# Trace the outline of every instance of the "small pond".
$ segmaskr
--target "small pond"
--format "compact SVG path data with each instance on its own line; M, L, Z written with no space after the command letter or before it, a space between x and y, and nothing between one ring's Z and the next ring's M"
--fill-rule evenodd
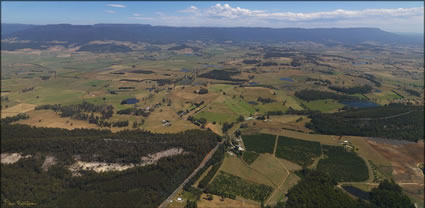
M122 104L135 104L139 102L139 100L135 98L129 98L124 100L123 99Z
M256 82L249 82L249 85L258 85L258 83Z
M352 65L358 65L369 64L369 62L352 62Z
M370 198L370 192L366 192L362 190L352 186L346 185L342 185L343 189L352 195L357 197L363 200L369 200Z
M351 107L359 108L376 107L380 105L377 104L372 102L366 101L342 101L344 102L340 102L343 104Z
M190 70L185 68L183 68L182 67L181 72L190 72Z
M286 81L293 82L294 80L290 78L286 77L283 77L279 79L282 81Z

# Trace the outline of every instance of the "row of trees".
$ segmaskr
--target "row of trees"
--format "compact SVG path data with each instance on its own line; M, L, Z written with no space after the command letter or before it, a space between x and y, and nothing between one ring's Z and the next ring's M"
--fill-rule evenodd
M371 92L372 88L372 87L368 85L366 85L362 86L346 87L330 86L328 87L329 89L334 90L338 92L341 92L347 94L354 94L358 93L363 94Z
M359 98L351 96L338 94L336 93L323 91L315 90L300 90L302 91L297 91L295 94L295 96L301 99L308 101L320 100L327 99L334 99L340 101L354 101L359 100Z

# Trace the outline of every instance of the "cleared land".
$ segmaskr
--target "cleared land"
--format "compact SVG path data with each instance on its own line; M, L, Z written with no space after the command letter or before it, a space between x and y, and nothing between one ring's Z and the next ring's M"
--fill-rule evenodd
M234 156L226 156L220 169L220 170L236 176L238 176L246 180L261 184L266 184L264 185L272 186L274 185L272 181L264 175L257 170L249 167L249 166L240 159Z
M272 181L275 186L278 186L288 175L287 171L284 166L280 163L279 159L268 154L262 154L249 166L252 168L257 170L266 176Z
M4 109L1 110L1 118L9 117L14 116L20 113L25 113L34 110L34 109L36 106L37 105L29 104L25 104L21 103L11 107Z

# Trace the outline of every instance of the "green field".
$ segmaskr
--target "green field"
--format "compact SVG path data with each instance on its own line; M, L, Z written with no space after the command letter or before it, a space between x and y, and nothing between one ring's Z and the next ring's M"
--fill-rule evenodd
M344 105L335 100L331 99L326 99L324 100L318 100L307 102L303 101L303 103L308 109L312 110L316 110L322 112L336 111L338 109L343 107Z
M244 151L242 155L242 159L248 164L251 164L258 158L259 154L251 151Z
M239 196L261 202L262 201L266 200L273 190L273 188L262 184L258 184L248 181L242 179L242 178L228 174L224 172L220 172L215 178L211 184L209 184L208 189L209 192L220 196L226 196L230 198L234 198L237 196Z
M254 135L243 135L242 138L245 146L248 151L253 151L259 153L273 153L275 142L276 137L275 135L265 134L258 134Z
M207 119L208 122L234 122L236 117L234 116L229 116L228 114L215 112L214 112L203 111L197 114L196 114L195 118L198 119L203 118Z
M277 145L276 156L293 162L303 166L309 166L312 162L312 158L319 157L321 154L321 146L319 142L308 141L281 136L279 136Z
M368 180L369 176L368 168L364 160L355 153L353 152L347 152L343 147L337 146L333 146L323 145L323 151L327 158L321 159L318 164L317 169L327 173L333 178L337 181L344 182L359 182Z

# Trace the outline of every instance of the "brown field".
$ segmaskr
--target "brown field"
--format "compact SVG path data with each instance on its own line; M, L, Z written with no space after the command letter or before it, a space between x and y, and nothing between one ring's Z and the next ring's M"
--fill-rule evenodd
M297 164L281 158L276 158L279 159L282 164L290 171L292 171L301 170L302 168L301 166Z
M298 176L291 172L286 180L284 184L277 189L275 194L271 195L269 199L268 200L268 205L275 205L277 202L286 200L285 196L290 188L291 188L295 185L301 180Z
M31 126L42 127L62 128L72 130L70 129L81 128L88 128L99 129L99 127L98 126L94 124L90 124L86 121L76 120L72 120L69 118L62 118L53 111L47 110L39 110L35 111L31 111L26 113L28 114L30 118L25 120L21 120L15 123L24 124L26 124Z
M305 133L293 131L277 128L269 128L265 125L264 124L264 128L259 132L264 133L279 135L294 138L306 140L311 141L315 141L319 142L323 144L332 145L339 145L338 139L339 137L334 135L330 135L312 134ZM258 126L259 122L257 122Z
M208 128L215 133L221 136L223 136L222 129L221 131L222 125L216 124L215 125L211 123L207 123L205 126L205 128L207 128L208 130Z
M285 167L279 161L279 159L270 154L260 154L258 158L249 166L254 169L266 176L272 181L276 188L280 184L288 177L288 173Z
M1 118L9 117L14 116L20 113L25 113L29 111L34 110L34 109L36 105L31 104L27 104L21 103L23 104L18 104L14 106L10 107L6 109L2 109L1 112Z
M424 184L424 176L417 166L418 163L424 162L424 142L422 141L417 143L398 145L393 145L378 143L369 140L368 143L378 152L389 161L390 161L393 167L393 176L396 182L401 183L413 183Z
M239 158L235 156L226 156L221 167L220 166L220 170L225 172L242 178L243 179L256 183L263 184L270 186L275 187L275 186L272 181L268 178L262 173L258 172L258 170L251 168Z
M157 133L174 133L184 131L186 130L200 128L189 121L181 119L170 107L166 106L167 107L162 107L158 109L154 109L156 110L150 114L145 120L146 121L144 125L142 125L142 128L149 131ZM162 126L162 120L168 120L171 122L171 126ZM162 112L160 112L160 109L162 109Z
M400 184L400 185L403 189L404 193L406 193L413 201L419 205L419 207L424 207L424 186L422 185L416 185L412 184L406 185Z

